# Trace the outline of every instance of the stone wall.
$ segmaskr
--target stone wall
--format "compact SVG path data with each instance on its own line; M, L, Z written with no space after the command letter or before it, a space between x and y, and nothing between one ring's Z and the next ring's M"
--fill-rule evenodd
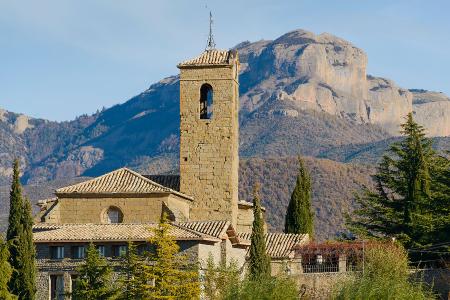
M253 216L253 206L248 204L244 205L243 204L239 204L237 220L237 224L236 231L242 233L251 233L253 224L254 217ZM262 213L261 215L264 221L264 229L265 233L267 233L266 212L265 208L262 208Z
M153 223L159 221L163 207L163 204L171 210L173 210L173 215L178 216L177 221L184 221L189 219L189 202L174 195L160 194L152 194L150 195L135 197L131 196L103 197L99 195L91 198L87 197L83 198L62 198L58 199L58 204L54 207L55 213L52 210L49 214L51 218L44 220L48 223L59 223L63 224L72 223L103 223L102 216L109 207L116 207L120 209L123 214L123 223Z
M234 65L201 67L181 67L180 82L180 172L181 176L180 191L195 198L191 212L191 220L230 220L235 227L237 221L238 199L238 112L239 106L238 83L238 61ZM208 119L200 119L200 92L201 86L206 83L210 84L213 90L212 118Z
M341 273L337 272L335 273L332 272L328 273L305 273L294 275L293 277L297 284L300 289L300 291L303 295L307 296L307 299L329 299L333 291L340 282L346 280L351 273Z

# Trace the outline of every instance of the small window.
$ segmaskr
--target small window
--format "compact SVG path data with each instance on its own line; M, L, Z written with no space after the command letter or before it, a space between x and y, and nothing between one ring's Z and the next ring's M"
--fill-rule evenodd
M117 245L113 246L113 255L114 257L118 257L125 256L127 253L127 245Z
M103 223L110 223L108 224L117 223L122 223L123 221L123 216L122 212L118 207L112 206L105 211L104 212L102 218Z
M213 90L210 84L204 84L201 86L200 93L200 119L211 119L213 111L212 112L213 100Z
M103 245L100 245L96 246L96 247L98 251L101 256L105 257L106 253L106 247Z
M72 258L77 259L81 259L85 258L86 248L85 246L73 246L72 249Z
M51 246L50 249L50 255L51 259L63 259L64 257L64 246Z

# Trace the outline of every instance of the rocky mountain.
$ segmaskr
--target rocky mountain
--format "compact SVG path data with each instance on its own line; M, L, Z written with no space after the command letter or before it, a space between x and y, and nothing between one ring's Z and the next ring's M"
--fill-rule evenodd
M426 127L429 135L435 136L437 149L448 149L450 142L450 98L442 93L399 87L391 80L368 75L366 69L368 57L364 52L347 41L326 33L317 35L303 30L295 30L272 41L243 42L235 47L239 52L241 64L240 83L240 153L245 162L255 157L265 160L269 157L291 157L299 154L342 162L363 163L374 163L399 132L399 125L409 111L413 111L417 121ZM85 115L68 122L52 122L0 110L0 185L9 183L12 158L20 157L24 166L23 181L29 184L43 183L52 180L63 180L81 176L95 176L126 165L144 173L178 173L179 121L179 88L177 76L172 76L150 86L147 90L127 101L89 116ZM324 199L331 199L337 188L335 183L327 185L325 194L315 193ZM277 197L272 202L287 204L286 187L284 193L266 192ZM323 176L342 176L335 172L322 171ZM280 226L278 221L270 221L276 229ZM274 163L271 169L276 173L275 166L285 167ZM246 187L244 183L241 189L244 197ZM278 220L274 213L271 218Z

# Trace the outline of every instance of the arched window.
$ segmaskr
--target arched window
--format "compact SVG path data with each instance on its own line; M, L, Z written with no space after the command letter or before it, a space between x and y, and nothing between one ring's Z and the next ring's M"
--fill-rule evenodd
M102 217L103 224L104 223L122 223L123 221L123 214L121 210L118 207L112 206L105 210Z
M212 115L213 95L213 90L210 84L204 84L201 86L200 93L200 119L211 119Z

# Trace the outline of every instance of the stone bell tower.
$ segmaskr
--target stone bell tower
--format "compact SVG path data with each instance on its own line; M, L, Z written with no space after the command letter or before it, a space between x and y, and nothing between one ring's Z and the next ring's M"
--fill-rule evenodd
M238 120L239 100L238 83L239 61L237 51L233 50L226 51L210 48L197 57L179 64L180 76L180 191L195 198L190 213L190 220L229 220L236 226L238 209Z

